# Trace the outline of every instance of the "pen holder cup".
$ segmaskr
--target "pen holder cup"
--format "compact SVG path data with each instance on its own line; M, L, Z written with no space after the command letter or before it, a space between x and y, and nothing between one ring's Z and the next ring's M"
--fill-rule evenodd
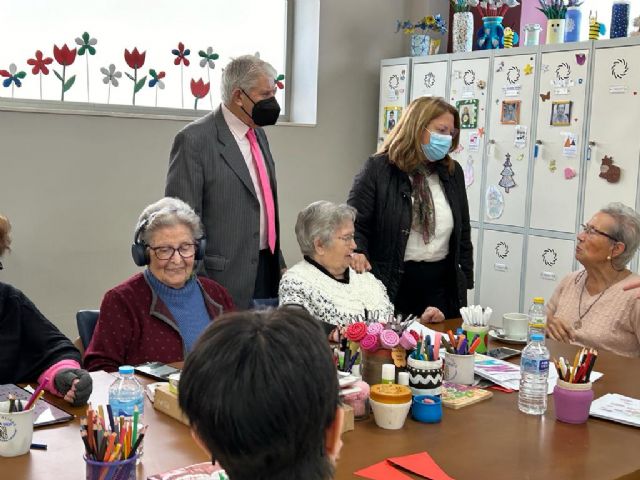
M89 459L85 456L84 458L86 466L86 480L99 480L103 479L116 480L136 480L136 463L138 456L134 455L133 457L121 461L107 462L102 462Z
M411 412L412 410L412 415L415 420L425 423L437 423L441 421L442 417L442 407L441 398L437 396L427 395L418 395L413 397ZM425 400L430 400L430 402L425 403Z
M391 350L381 349L373 352L361 349L362 367L362 377L364 381L370 385L372 385L380 383L382 378L382 364L394 364L393 360L391 356Z
M472 385L474 381L474 354L462 355L447 353L445 358L444 367L444 380L453 383L467 385Z
M443 374L443 362L441 358L437 360L430 361L414 359L409 355L407 359L407 371L409 374L409 384L413 395L435 395L439 396L441 393Z
M9 401L0 402L0 456L5 457L13 457L29 453L32 440L35 414L34 408L25 411L9 413L10 405Z
M462 328L466 333L467 342L470 347L476 334L480 336L480 343L474 352L485 354L488 350L488 336L489 326L480 326L468 325L463 323Z
M585 423L589 416L590 407L594 396L591 382L587 383L569 383L559 379L558 380L553 392L553 397L556 419L565 423L578 424Z

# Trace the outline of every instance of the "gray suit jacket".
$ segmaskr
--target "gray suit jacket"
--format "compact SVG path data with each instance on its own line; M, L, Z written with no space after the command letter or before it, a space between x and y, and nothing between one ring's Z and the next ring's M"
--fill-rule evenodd
M193 207L203 222L207 243L204 261L206 275L224 286L229 291L238 309L247 308L254 292L258 264L260 216L259 204L250 174L244 159L219 107L215 111L188 125L177 134L172 148L165 192L165 196L178 197ZM280 247L279 222L275 166L264 130L258 127L256 133L266 164L274 197L276 216L276 252L280 266L285 267Z

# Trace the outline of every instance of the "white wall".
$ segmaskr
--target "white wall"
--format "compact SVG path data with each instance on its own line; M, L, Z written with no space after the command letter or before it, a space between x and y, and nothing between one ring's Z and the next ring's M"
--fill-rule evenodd
M129 254L133 225L143 207L162 196L170 146L174 135L186 123L178 121L29 113L0 112L0 211L9 216L13 224L14 251L5 257L0 279L21 288L50 319L72 338L76 336L75 313L80 308L97 308L105 291L136 271ZM317 199L345 201L354 175L375 146L380 60L407 54L407 38L395 32L395 19L417 15L407 10L413 0L322 0L320 7L320 28L317 126L278 126L269 128L268 132L278 171L283 250L290 265L301 258L293 231L297 211ZM426 7L420 9L418 16L430 13Z

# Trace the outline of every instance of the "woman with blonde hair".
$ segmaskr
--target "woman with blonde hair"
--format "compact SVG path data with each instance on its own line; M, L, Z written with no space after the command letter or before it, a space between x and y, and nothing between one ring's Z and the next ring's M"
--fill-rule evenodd
M444 313L445 318L459 317L459 307L466 305L466 290L473 288L473 249L470 238L470 224L463 170L449 155L459 144L460 117L458 111L442 98L424 97L412 101L376 154L370 157L354 182L347 202L358 210L355 225L355 240L359 250L353 255L352 267L359 272L369 270L384 283L398 313L422 315L423 321L437 321L436 309ZM434 308L425 312L426 307Z

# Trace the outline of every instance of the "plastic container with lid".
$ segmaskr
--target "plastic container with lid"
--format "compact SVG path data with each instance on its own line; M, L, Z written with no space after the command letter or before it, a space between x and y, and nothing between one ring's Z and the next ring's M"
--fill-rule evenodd
M411 389L407 386L395 384L379 384L371 386L370 397L370 403L374 416L375 421L378 426L385 429L398 429L402 428L411 407L412 397Z

